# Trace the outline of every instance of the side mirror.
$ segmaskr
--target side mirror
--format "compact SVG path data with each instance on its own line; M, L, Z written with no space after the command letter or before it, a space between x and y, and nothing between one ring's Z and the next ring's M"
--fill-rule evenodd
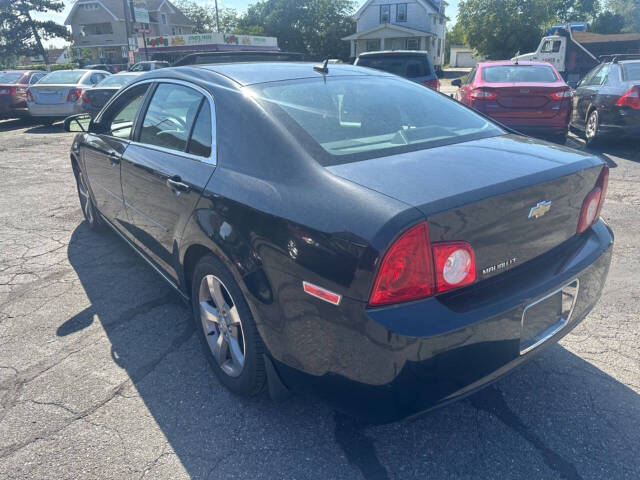
M460 78L456 78L458 79L454 79L451 83L451 85L460 88L462 86L462 82Z
M87 114L78 114L66 118L64 121L64 130L67 132L74 132L78 133L83 132L88 132L91 121L92 120L91 115Z

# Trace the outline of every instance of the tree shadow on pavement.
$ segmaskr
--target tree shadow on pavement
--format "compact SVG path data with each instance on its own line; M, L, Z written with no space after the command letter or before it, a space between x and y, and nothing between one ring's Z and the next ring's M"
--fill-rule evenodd
M446 406L416 420L385 425L365 425L335 412L317 399L297 396L276 405L264 394L248 400L230 394L218 383L204 356L188 309L177 295L115 233L96 234L83 222L74 230L67 254L91 305L58 327L58 336L72 335L99 321L111 345L110 360L126 371L128 379L119 389L123 404L119 415L125 415L130 398L139 397L191 478L284 478L327 479L363 477L368 480L395 478L563 478L571 480L585 478L632 478L640 469L640 395L560 345L553 346L507 378L463 401Z

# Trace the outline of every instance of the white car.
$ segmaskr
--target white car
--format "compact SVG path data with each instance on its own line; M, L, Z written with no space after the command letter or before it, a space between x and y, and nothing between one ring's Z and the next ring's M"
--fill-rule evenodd
M101 70L94 70L79 69L75 70L61 70L50 73L41 79L27 90L27 105L31 116L43 118L48 122L74 114L74 106L81 97L84 89L92 87L112 74Z

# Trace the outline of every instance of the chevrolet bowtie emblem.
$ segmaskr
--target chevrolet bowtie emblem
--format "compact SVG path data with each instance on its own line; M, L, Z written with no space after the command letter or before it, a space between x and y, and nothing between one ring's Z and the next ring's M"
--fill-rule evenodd
M542 216L550 210L552 202L550 201L541 201L535 206L531 208L529 213L528 218L538 218Z

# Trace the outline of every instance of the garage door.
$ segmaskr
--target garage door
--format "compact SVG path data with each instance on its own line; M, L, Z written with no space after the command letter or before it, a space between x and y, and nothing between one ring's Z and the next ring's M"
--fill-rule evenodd
M458 52L456 60L457 67L471 67L475 66L476 62L471 52Z

